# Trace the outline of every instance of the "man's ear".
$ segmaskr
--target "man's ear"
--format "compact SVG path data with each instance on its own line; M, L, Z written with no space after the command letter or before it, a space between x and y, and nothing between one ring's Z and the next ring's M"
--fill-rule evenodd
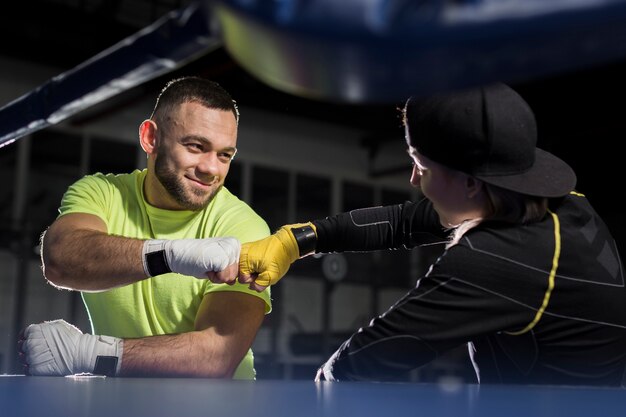
M154 154L156 147L156 136L157 126L155 122L149 119L142 122L139 128L139 138L142 149L149 155Z
M467 194L468 198L473 198L482 190L484 182L472 176L468 175L466 181Z

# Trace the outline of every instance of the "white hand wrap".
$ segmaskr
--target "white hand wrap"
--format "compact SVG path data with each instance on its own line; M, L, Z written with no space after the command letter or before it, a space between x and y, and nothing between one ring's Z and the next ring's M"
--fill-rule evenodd
M115 337L84 334L77 328L63 320L56 320L37 324L32 324L24 330L24 338L21 349L31 375L61 376L82 373L95 373L113 376L119 373L121 366L123 347L123 340Z
M173 272L206 280L208 271L218 272L224 270L227 266L238 262L241 248L240 242L236 238L230 237L221 237L219 238L193 239L163 240L148 240L144 243L142 255L144 270L148 276L153 276L168 272Z

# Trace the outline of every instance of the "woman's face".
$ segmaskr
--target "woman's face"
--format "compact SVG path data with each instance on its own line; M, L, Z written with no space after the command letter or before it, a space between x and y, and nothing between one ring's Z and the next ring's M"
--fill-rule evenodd
M413 161L413 169L410 181L413 186L419 188L425 197L431 201L440 218L440 222L444 227L449 228L457 226L464 221L484 216L486 211L485 199L482 190L482 183L469 175L446 167L422 155L413 147L409 146L408 152Z

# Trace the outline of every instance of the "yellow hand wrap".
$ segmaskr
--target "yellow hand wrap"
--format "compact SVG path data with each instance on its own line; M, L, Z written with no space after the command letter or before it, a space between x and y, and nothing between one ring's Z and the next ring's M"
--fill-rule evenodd
M242 244L239 262L239 269L242 274L246 275L259 274L255 281L258 285L267 286L275 284L286 274L290 266L295 260L314 252L315 247L316 231L315 226L311 223L300 223L283 226L271 236L260 240Z

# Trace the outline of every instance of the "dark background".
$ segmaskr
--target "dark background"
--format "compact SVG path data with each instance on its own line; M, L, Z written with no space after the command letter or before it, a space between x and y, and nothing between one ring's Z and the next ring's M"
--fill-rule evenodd
M578 187L607 219L621 228L622 207L613 200L621 190L612 188L621 185L621 140L625 137L624 110L626 59L610 63L511 84L530 104L536 114L540 131L539 145L563 158L575 168L579 177ZM85 0L69 1L38 0L27 2L10 2L0 14L0 54L48 66L58 67L61 72L72 68L158 19L168 11L183 7L191 1L169 0L130 1L116 0L91 1ZM97 110L76 115L73 123L80 123L100 117L113 107L118 108L146 94L153 97L165 80L179 74L198 74L214 79L223 84L238 102L245 105L347 125L368 128L372 138L364 141L363 146L373 146L376 142L397 138L400 127L397 108L401 103L351 105L310 100L283 93L263 84L238 66L224 49L219 49L182 68L151 81L114 100L110 106L100 106Z

